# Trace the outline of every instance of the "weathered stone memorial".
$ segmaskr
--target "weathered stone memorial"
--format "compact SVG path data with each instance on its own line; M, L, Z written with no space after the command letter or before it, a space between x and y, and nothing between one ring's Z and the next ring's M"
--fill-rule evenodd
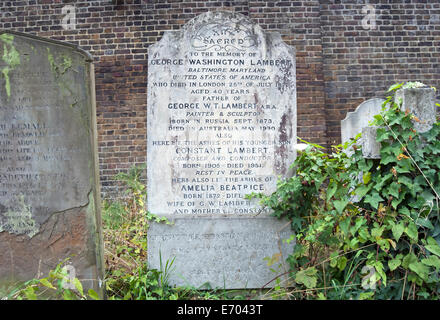
M429 131L436 121L436 90L431 87L425 86L421 84L422 86L411 88L404 87L396 91L395 100L396 103L401 103L401 108L403 111L407 111L413 114L417 119L412 121L416 131L422 133Z
M99 178L97 173L96 130L94 95L94 74L91 56L71 45L19 33L0 31L0 38L0 285L44 276L65 259L69 258L67 271L69 278L77 277L85 288L93 288L102 295L101 283L103 275L103 267L101 250Z
M385 100L381 98L374 98L363 102L357 107L355 111L347 113L346 118L341 121L341 139L342 143L348 142L351 138L355 138L358 134L364 132L368 130L375 130L369 127L369 123L374 120L374 116L380 113L383 104ZM366 142L364 138L364 133L356 144L362 145ZM352 155L353 151L351 147L346 150L348 155ZM372 149L366 146L367 147L363 149ZM372 154L376 152L371 151Z
M380 127L368 125L374 119L374 115L380 114L384 100L385 99L375 98L366 101L359 105L354 112L349 112L344 120L341 121L341 137L342 143L346 142L360 133L362 133L361 137L358 141L357 144L362 146L363 157L369 159L380 159L381 144L376 141L377 129ZM435 89L422 84L416 87L410 87L404 86L395 93L394 102L400 105L401 110L412 114L416 117L412 121L414 126L414 130L421 133L428 131L431 129L436 120L435 95ZM346 151L349 156L353 153L352 148L348 148Z
M296 70L294 49L283 42L279 34L263 32L261 28L242 15L226 12L209 12L192 19L179 31L166 32L161 40L149 48L148 90L147 149L148 210L154 214L168 217L173 225L151 224L148 234L148 258L150 267L157 268L175 258L169 282L176 285L200 286L208 282L212 287L233 288L259 288L276 276L263 258L283 254L294 244L287 245L282 240L291 237L290 225L271 216L258 205L258 201L245 198L250 193L270 193L276 190L277 179L291 174L290 167L296 156Z

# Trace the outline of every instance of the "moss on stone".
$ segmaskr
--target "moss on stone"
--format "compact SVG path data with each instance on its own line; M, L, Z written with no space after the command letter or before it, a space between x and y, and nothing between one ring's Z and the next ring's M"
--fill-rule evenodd
M65 76L67 72L72 66L72 58L66 55L61 55L60 57L56 57L51 53L50 48L47 48L47 55L51 70L55 78L55 79L61 90L62 95L65 97L69 97L74 96L72 91ZM71 108L75 103L75 102L71 104Z
M57 63L49 48L47 48L48 54L48 60L50 64L51 69L54 74L56 78L58 78L66 73L72 66L72 58L65 55L61 56L62 61Z
M14 36L9 34L4 34L0 35L0 40L3 44L3 52L2 59L6 65L1 70L2 75L5 79L5 87L8 98L11 96L11 91L10 78L9 76L10 72L14 70L20 63L20 54L16 49L13 44Z

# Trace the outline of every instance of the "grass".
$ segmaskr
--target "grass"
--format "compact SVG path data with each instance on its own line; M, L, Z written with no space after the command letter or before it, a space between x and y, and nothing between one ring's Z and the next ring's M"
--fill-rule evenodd
M105 270L106 299L114 300L245 300L269 298L270 290L240 290L212 289L189 287L174 287L169 283L170 275L175 271L174 259L163 261L160 256L160 270L148 269L147 256L147 236L148 228L151 223L169 223L166 219L157 217L146 210L146 193L145 184L141 182L141 177L144 167L133 167L126 173L121 173L114 177L126 186L123 197L118 200L109 200L103 201L102 210ZM0 287L0 300L27 299L31 300L42 299L98 299L97 294L93 292L83 293L81 283L75 278L77 290L70 290L64 289L60 282L67 278L62 269L64 260L55 270L51 270L48 277L41 279L33 279L22 284L16 284ZM50 292L50 297L44 294Z
M106 291L110 300L127 299L141 300L150 299L172 300L179 299L203 300L250 299L257 296L257 291L241 290L229 290L221 289L203 290L192 287L172 287L169 282L169 278L174 270L174 259L163 261L160 256L160 270L148 269L147 262L147 233L150 223L167 223L166 219L160 218L146 211L146 192L145 185L140 179L145 167L133 167L126 173L120 173L114 177L125 185L124 198L119 200L109 201L104 201L102 209L105 269Z

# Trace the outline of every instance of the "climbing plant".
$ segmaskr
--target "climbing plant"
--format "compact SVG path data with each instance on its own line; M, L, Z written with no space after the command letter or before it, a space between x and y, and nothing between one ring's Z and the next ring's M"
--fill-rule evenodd
M404 85L399 83L389 89L390 95L384 103L382 112L375 116L374 125L379 126L376 139L381 145L381 159L364 159L360 147L353 144L358 138L343 145L333 147L329 155L319 145L310 144L297 158L293 165L297 173L292 178L280 180L276 190L272 195L256 194L250 195L260 199L262 205L271 209L276 217L290 219L295 236L286 240L295 244L292 254L288 258L291 279L296 283L290 294L294 298L345 299L440 299L440 213L439 208L440 196L440 124L438 120L427 133L417 133L412 124L420 120L412 114L401 110L399 101L394 101L395 92ZM350 157L344 152L350 145L355 152ZM408 83L407 87L417 87L417 83Z

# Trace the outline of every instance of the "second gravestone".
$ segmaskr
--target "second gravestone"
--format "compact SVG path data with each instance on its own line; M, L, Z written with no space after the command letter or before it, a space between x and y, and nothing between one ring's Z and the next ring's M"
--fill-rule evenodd
M281 240L291 237L290 224L270 217L270 213L262 211L257 202L245 199L245 195L252 193L270 193L276 190L277 177L291 174L289 167L295 159L296 129L296 70L294 49L286 45L278 34L263 32L261 28L242 15L225 12L208 12L197 17L186 24L181 31L165 33L161 41L150 47L149 52L147 137L148 141L147 164L148 194L148 208L151 213L167 216L175 224L169 225L152 224L148 233L148 256L150 267L157 268L175 258L170 280L172 284L200 286L208 281L212 287L233 288L259 288L276 276L269 268L263 258L284 255L287 247Z
M96 114L94 102L94 76L92 58L86 53L71 45L23 34L10 32L0 32L0 235L0 286L16 281L44 277L62 261L69 258L66 268L69 278L79 278L85 289L92 288L102 295L103 265L101 248L99 179L97 169ZM64 288L73 288L71 283L65 282Z

